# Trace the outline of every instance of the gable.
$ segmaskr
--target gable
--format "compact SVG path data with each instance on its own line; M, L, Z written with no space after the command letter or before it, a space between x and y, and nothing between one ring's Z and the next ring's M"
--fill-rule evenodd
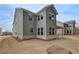
M49 9L53 10L56 15L58 14L58 13L53 4L51 5L49 5L43 8L39 11L38 10L37 14L44 11L45 10Z

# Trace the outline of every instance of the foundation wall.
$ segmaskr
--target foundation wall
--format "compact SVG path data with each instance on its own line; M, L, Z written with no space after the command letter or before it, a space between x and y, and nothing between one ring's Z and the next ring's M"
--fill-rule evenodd
M62 36L56 35L50 35L45 37L43 36L23 36L23 38L17 37L18 36L13 36L13 37L18 39L19 40L25 40L32 39L36 39L47 40L51 40L59 38L63 37Z

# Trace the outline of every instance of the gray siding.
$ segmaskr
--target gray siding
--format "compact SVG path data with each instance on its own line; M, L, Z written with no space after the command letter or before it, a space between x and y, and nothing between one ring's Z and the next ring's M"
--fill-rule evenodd
M0 35L2 35L2 28L0 28Z
M22 39L30 38L31 36L31 38L35 37L47 39L49 37L50 38L54 37L52 38L56 37L57 31L59 35L60 34L63 34L64 32L64 34L68 31L66 30L71 30L72 34L76 33L75 32L75 22L71 21L69 22L65 22L65 23L73 25L72 26L67 28L63 26L64 23L59 22L58 24L56 21L56 15L58 14L54 6L52 5L50 5L46 7L41 10L37 13L34 13L25 9L21 8L16 8L15 13L13 27L14 36L18 37ZM54 19L49 19L49 13L52 13L50 15L52 16L50 17ZM38 33L38 28L40 28L40 33L38 36L39 31ZM29 15L32 19L30 21L29 19ZM38 16L40 16L40 20L38 20ZM31 28L33 28L33 32L31 32ZM49 30L50 26L52 30L50 31ZM41 20L41 14L43 16ZM42 27L43 29L41 29ZM41 31L43 30L43 32ZM54 33L53 31L54 29ZM49 33L51 32L51 34Z
M38 28L44 27L43 28L43 35L39 35L42 36L46 37L46 11L43 11L41 12L37 15L42 15L43 17L44 18L39 20L39 22L37 18L37 31L38 33ZM38 37L38 34L37 35Z
M54 32L56 35L56 14L52 11L54 10L51 10L50 8L46 10L46 33L47 31L46 35L49 35L49 27L54 28L55 32ZM50 20L49 17L49 12L53 13L55 17L54 16L54 20Z
M13 26L13 30L14 34L12 35L17 36L22 39L23 39L23 10L21 9L16 9L15 12L15 16Z
M31 36L36 35L36 15L32 14L34 13L23 11L23 36ZM31 14L32 20L29 20L28 18L29 16L27 15ZM33 32L30 32L30 28L33 28Z

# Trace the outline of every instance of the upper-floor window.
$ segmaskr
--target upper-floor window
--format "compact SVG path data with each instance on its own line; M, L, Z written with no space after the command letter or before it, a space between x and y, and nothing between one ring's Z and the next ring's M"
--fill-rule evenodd
M71 23L70 25L69 23L69 27L72 27Z
M49 12L49 19L51 19L51 14Z
M54 17L54 15L51 16Z
M53 15L52 15L52 19L53 21L55 16Z
M50 15L49 18L50 19L51 19Z
M38 16L38 22L40 20L40 16Z
M29 21L32 21L32 17L29 15L28 17Z
M41 14L41 19L42 21L43 17Z
M38 17L38 21L39 21L43 19L43 15L39 15Z
M49 13L49 19L54 20L55 16L55 15L50 12Z
M64 24L65 27L68 27L68 24Z

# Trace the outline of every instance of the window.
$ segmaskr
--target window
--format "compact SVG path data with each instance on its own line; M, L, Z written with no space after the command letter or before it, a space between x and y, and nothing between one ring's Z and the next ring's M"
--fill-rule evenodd
M52 20L54 20L54 15L52 15Z
M54 35L55 34L54 30L55 29L50 27L49 30L49 35Z
M51 19L50 15L49 18L50 19Z
M38 16L38 22L40 20L40 16Z
M38 35L40 35L40 28L38 28Z
M51 14L49 12L49 19L51 19Z
M67 23L67 27L70 27L68 25Z
M68 24L64 24L65 27L68 27Z
M52 20L54 19L54 14L50 13L49 14L49 19L53 19Z
M32 18L31 16L27 16L30 18L28 18L31 22Z
M54 17L54 15L51 16Z
M67 34L69 34L69 30L67 30Z
M30 32L33 32L33 28L30 28Z
M52 28L52 35L56 34L54 32L54 28Z
M42 21L43 17L41 14L41 19Z
M41 35L43 35L43 28L41 28Z
M51 26L49 29L49 35L51 35Z
M41 18L42 21L43 17L42 15L41 15L38 16L38 20L39 22Z

